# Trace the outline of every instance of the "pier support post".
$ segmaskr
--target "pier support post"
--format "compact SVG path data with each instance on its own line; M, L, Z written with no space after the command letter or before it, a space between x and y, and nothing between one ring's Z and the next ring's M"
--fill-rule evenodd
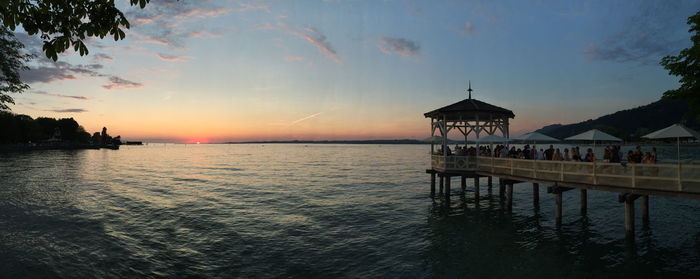
M640 197L642 198L641 202L642 206L642 220L644 225L648 225L649 223L649 196L647 195Z
M625 235L628 240L634 240L635 232L635 209L634 203L636 199L640 197L639 195L630 194L624 193L626 194L620 194L618 199L620 203L624 203L625 212L624 213L625 217L624 222L625 231Z
M488 187L491 188L492 184L492 176L488 176L487 183L488 183Z
M512 211L513 197L513 183L511 182L506 185L507 199L507 208L510 213Z
M550 186L547 188L547 192L555 194L555 219L556 225L557 227L561 226L562 220L562 196L563 192L574 189L572 188L558 186L555 182L555 186Z
M449 176L444 177L446 178L445 183L445 197L447 201L449 201L451 192L451 176L447 175Z
M505 189L505 185L502 179L499 179L499 195L500 199L503 199L504 197Z
M555 219L556 225L557 227L561 226L562 220L562 192L556 192L555 195Z
M533 188L533 204L535 208L539 208L539 185L538 183L534 183L532 184Z
M479 194L479 177L475 177L474 180L474 188L475 196L478 200Z
M444 182L444 177L443 175L439 175L439 194L443 194Z
M586 214L587 210L587 189L580 189L580 209L582 214Z
M433 196L435 195L436 181L436 175L433 171L430 175L431 175L431 180L430 191L431 196Z
M466 176L461 176L461 188L463 192L466 190Z

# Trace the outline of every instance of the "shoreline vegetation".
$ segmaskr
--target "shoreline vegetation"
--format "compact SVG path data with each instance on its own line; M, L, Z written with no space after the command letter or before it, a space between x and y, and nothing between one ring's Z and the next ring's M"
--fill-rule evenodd
M55 150L98 149L103 148L114 149L118 149L121 144L121 136L112 137L107 132L107 128L103 127L102 131L91 134L85 131L84 127L80 125L72 118L62 118L58 119L45 117L39 117L35 119L27 115L15 114L8 112L0 111L0 152L17 151L46 150Z

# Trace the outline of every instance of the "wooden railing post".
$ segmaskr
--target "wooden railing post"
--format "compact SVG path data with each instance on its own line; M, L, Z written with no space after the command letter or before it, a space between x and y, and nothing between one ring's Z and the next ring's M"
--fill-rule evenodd
M513 159L511 158L508 159L510 163L510 174L513 175L514 175L513 163Z
M596 162L594 159L593 164L593 184L596 185L597 185L597 181L596 170L597 166L596 168Z
M560 162L560 181L564 182L564 163L562 162Z
M632 175L632 187L635 188L636 188L636 168L635 164L630 163L628 162L629 165L631 165Z

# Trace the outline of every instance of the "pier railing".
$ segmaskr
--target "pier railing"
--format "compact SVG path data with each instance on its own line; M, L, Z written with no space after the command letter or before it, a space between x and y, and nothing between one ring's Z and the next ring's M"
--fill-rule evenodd
M504 158L457 156L448 156L432 155L432 168L441 171L477 171L496 175L500 175L545 181L621 187L625 188L657 190L676 192L691 192L700 193L700 165L678 164L624 164L617 163L557 161L531 160Z

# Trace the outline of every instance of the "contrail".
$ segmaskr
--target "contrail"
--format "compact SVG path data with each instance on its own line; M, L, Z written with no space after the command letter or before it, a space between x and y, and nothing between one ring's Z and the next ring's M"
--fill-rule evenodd
M287 127L294 125L298 123L315 117L321 114L323 112L319 112L302 118L294 121L290 123Z

